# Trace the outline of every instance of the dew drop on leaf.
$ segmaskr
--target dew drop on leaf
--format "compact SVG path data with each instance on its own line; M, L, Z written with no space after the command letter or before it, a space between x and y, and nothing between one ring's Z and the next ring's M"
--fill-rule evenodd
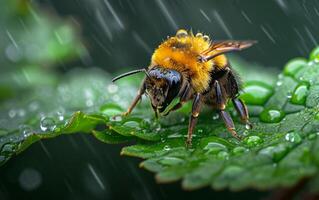
M289 132L291 133L287 133L285 136L285 140L291 142L296 143L300 143L302 140L301 136L297 133L295 132Z
M272 91L270 87L266 84L262 82L253 81L255 82L247 83L247 84L244 88L244 92L241 96L241 99L248 104L255 105L262 105L266 102L273 92Z
M225 151L220 151L217 155L217 156L219 159L228 160L229 158L229 153Z
M221 151L223 151L227 150L227 147L224 145L220 143L214 142L209 142L204 148L205 151L206 149L206 154L215 154Z
M283 73L284 73L284 75L288 76L295 77L296 73L300 70L305 66L307 65L307 60L303 58L296 58L290 61L285 65Z
M245 152L249 150L244 147L238 146L236 147L231 151L236 155L239 155L244 153Z
M54 119L49 117L43 117L40 122L40 129L43 131L55 131L53 130L57 127L56 126Z
M160 160L159 161L160 164L167 165L169 166L178 165L184 162L182 159L176 157L166 156L168 157L164 157Z
M317 136L317 134L315 133L311 133L313 134L308 135L308 139L311 140L315 139Z
M27 125L21 125L19 129L20 129L20 131L22 134L24 138L25 138L31 135L32 133L32 127Z
M271 123L275 123L279 122L284 118L285 114L283 111L275 109L264 109L260 115L260 120L264 122Z
M2 147L1 151L1 155L3 153L9 154L7 153L12 153L14 149L14 145L12 144L6 144Z
M16 115L17 114L15 109L11 109L8 113L8 114L10 118L14 118Z
M163 150L168 151L172 148L169 147L169 145L165 145L163 149Z
M114 84L109 84L111 85L108 85L107 89L109 93L113 94L117 92L118 90L118 86Z
M295 90L292 95L291 101L293 104L297 104L301 105L305 104L307 95L308 95L308 86L304 84L302 84L298 86L297 87Z
M245 139L246 143L249 147L253 147L258 145L262 143L263 142L261 138L258 136L250 136Z

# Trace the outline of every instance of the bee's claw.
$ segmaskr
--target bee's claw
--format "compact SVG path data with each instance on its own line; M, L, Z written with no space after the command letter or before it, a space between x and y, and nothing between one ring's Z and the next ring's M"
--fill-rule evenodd
M228 128L230 129L228 129L230 133L231 133L233 137L240 141L241 141L242 137L239 135L237 133L234 129Z
M191 139L187 139L185 143L186 143L186 148L189 149L192 147L192 140Z

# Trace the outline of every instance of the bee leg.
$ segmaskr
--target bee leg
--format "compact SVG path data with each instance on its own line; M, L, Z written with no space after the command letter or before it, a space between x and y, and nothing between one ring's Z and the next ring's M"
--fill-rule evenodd
M136 96L131 104L127 110L127 111L122 114L122 116L126 116L130 114L137 104L141 99L142 95L144 94L146 89L145 84L145 78L141 85Z
M252 128L252 125L249 121L249 117L248 110L246 106L242 100L237 98L233 98L232 101L235 108L237 112L240 116L242 122L245 123L247 128L250 129Z
M193 130L197 122L198 117L199 115L202 102L202 95L200 93L196 93L195 96L194 101L193 99L192 111L189 122L188 131L188 135L186 143L188 147L190 147L192 142L192 136Z
M155 107L151 104L153 110L155 115L155 118L158 119L158 112L156 108L157 107Z
M182 107L183 104L187 101L191 91L191 88L189 84L187 84L180 97L180 102L177 103L177 104L164 114L164 116L166 116L171 112L177 110Z
M228 112L227 112L224 110L220 110L219 113L225 124L228 130L232 135L234 137L239 140L240 140L240 138L235 130L235 126L231 117Z
M225 103L223 102L222 89L218 81L216 80L214 81L214 85L216 96L216 101L217 105L219 108L219 113L225 124L228 130L235 138L240 139L240 138L235 130L235 126L231 117L228 112L224 110L225 108Z

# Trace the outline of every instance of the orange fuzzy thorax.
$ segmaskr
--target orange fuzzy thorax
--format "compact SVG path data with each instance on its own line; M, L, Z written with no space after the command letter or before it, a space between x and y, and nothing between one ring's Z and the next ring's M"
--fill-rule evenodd
M223 63L226 58L222 55L217 57L216 58L206 62L200 62L198 59L202 52L208 49L210 45L210 41L207 37L203 37L200 33L196 37L192 33L188 34L186 31L182 30L185 35L179 36L179 31L176 36L169 38L159 45L159 46L155 51L152 57L150 68L157 66L178 71L187 75L193 88L197 92L203 92L209 87L210 79L211 81L210 73L214 68L214 64L220 64L217 62Z

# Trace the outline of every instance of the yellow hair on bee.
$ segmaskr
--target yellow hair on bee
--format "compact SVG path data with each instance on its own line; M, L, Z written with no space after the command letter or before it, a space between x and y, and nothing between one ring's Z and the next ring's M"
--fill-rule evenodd
M209 86L211 78L210 73L214 68L215 65L218 64L218 66L224 66L227 61L225 56L221 55L209 61L205 62L200 62L199 57L203 51L207 50L210 47L211 43L208 37L199 33L195 36L182 29L177 32L176 36L169 38L159 45L159 46L152 55L152 59L150 67L158 66L169 69L175 70L181 73L186 73L189 77L190 82L194 88L195 92L204 92Z

